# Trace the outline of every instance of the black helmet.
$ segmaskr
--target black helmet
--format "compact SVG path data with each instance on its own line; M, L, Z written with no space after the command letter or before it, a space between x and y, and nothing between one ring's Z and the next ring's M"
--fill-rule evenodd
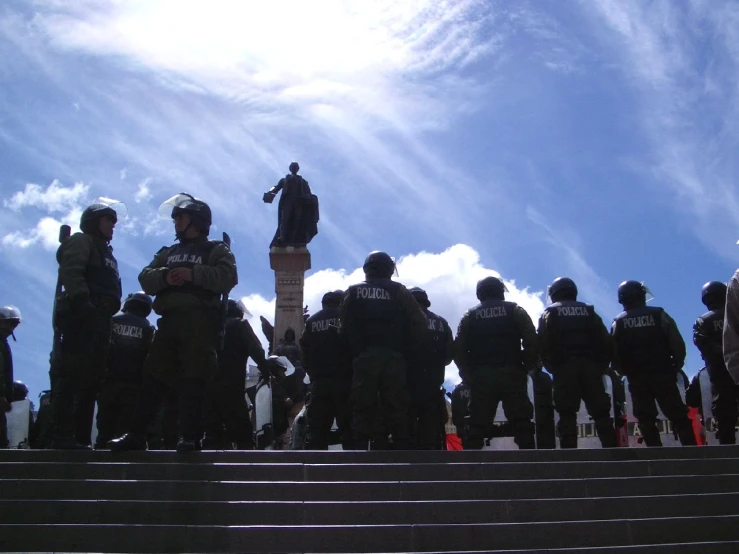
M229 299L227 305L227 317L232 318L237 318L241 319L244 315L243 304L239 301L233 299Z
M12 383L12 402L22 401L26 399L28 395L28 387L21 381L17 380Z
M618 288L618 302L623 305L630 303L646 303L647 298L647 294L651 294L648 288L643 283L633 280L629 280L621 283Z
M725 283L717 281L711 281L702 286L701 299L704 305L710 309L712 305L719 303L725 305L727 293L727 286Z
M16 307L11 305L7 305L0 308L0 320L10 321L17 325L22 322L22 316L20 310Z
M143 317L147 317L151 312L153 303L153 299L143 291L137 291L139 292L129 294L124 301L122 311L125 313L132 311L139 312Z
M292 162L289 166L289 171L293 174L297 174L300 168L299 164L296 162Z
M569 299L576 300L578 292L577 286L573 280L567 277L559 277L554 280L548 288L548 295L552 302L556 302L565 297L564 299Z
M126 206L121 202L109 198L102 197L98 198L82 212L80 220L80 228L83 233L91 235L100 235L99 224L100 218L107 215L110 216L117 222L119 218L124 218L126 215Z
M363 267L364 272L367 277L386 278L391 278L393 273L395 270L395 262L387 253L380 251L374 251L369 254L365 260Z
M504 299L504 293L509 291L500 277L489 276L477 282L476 291L477 298L481 301L491 298L496 299Z
M180 214L187 213L190 217L192 225L199 229L202 234L208 237L212 219L212 215L211 210L207 203L188 194L183 192L178 194L163 202L159 209L160 217L167 219L173 219Z
M330 291L324 294L321 301L323 307L332 306L338 306L342 303L344 295L344 291L340 290L333 290L335 291Z
M427 292L419 287L413 287L408 290L420 306L424 308L429 308L431 304L428 298Z

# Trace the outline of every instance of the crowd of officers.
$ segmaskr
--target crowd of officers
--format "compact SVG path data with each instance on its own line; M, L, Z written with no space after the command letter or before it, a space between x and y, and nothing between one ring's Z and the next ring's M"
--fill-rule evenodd
M505 299L506 285L497 277L485 277L475 287L479 303L464 314L454 337L447 320L431 311L427 292L392 281L396 264L385 252L371 252L364 263L365 280L344 290L325 293L321 310L308 318L293 357L310 378L305 448L327 449L334 419L344 448L441 449L444 443L443 423L446 413L442 388L446 366L455 361L462 381L470 388L469 417L460 432L465 449L480 449L491 431L497 406L501 403L519 449L536 448L532 404L527 393L527 375L546 369L553 377L553 393L561 448L577 447L577 413L583 400L604 448L617 446L610 399L602 383L605 372L627 377L634 411L647 446L660 446L657 403L684 445L697 444L677 380L687 352L674 320L661 308L647 305L648 288L636 281L626 281L618 287L618 300L625 310L614 319L610 333L592 306L578 301L576 284L569 278L556 278L547 291L551 302L541 316L537 330L525 309ZM253 431L244 394L248 358L255 360L264 380L278 383L285 377L284 368L264 352L239 303L225 300L237 281L236 261L227 243L209 239L212 212L206 203L182 192L163 203L160 210L173 220L177 243L160 249L138 276L143 291L128 295L121 309L122 289L111 245L119 204L100 200L83 211L79 231L63 241L58 250L59 284L54 313L55 340L51 358L51 449L90 449L95 401L98 405L96 449L144 450L156 420L174 420L177 451L186 452L204 447L254 449ZM723 361L722 336L726 284L711 281L703 287L702 299L709 311L697 320L693 336L710 374L720 443L734 443L738 401L737 388ZM8 378L12 383L12 360L7 342L21 315L6 307L0 311L0 414L8 410ZM152 310L159 316L156 329L146 320Z

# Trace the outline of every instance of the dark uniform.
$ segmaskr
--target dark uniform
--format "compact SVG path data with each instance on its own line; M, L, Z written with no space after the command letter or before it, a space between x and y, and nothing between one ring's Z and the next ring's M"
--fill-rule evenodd
M7 338L12 335L15 328L20 324L21 316L17 308L10 306L5 306L0 309L0 448L7 448L8 444L7 422L6 413L11 410L11 404L14 400L13 396L14 390L14 372L12 354Z
M63 288L63 293L56 303L55 324L62 337L53 355L50 374L51 378L54 434L50 448L72 449L90 446L95 402L106 370L111 331L111 317L120 309L121 295L121 284L116 260L109 245L109 238L103 236L99 228L101 219L105 217L117 218L115 210L104 204L93 204L83 212L80 226L83 232L74 234L62 243L56 255L59 266L59 281Z
M430 450L438 450L442 448L444 421L446 417L446 405L441 388L443 384L446 366L450 364L454 357L454 340L451 328L446 320L428 309L431 305L426 292L417 286L409 290L421 307L427 319L430 349L426 367L410 368L409 375L409 385L412 401L411 428L416 448Z
M539 320L538 332L540 357L544 365L553 377L553 391L555 407L559 415L558 429L561 448L577 448L577 414L582 400L588 411L594 422L602 447L617 447L616 438L611 411L611 402L603 383L603 376L610 363L612 354L612 340L606 327L592 306L576 301L577 289L574 282L567 278L557 278L550 287L549 294L554 303L545 309Z
M178 451L190 451L200 448L203 408L207 381L215 376L218 368L217 355L221 325L221 295L228 293L238 283L234 256L224 242L207 240L212 221L210 207L184 192L166 201L159 210L162 215L169 205L176 230L180 221L190 221L186 228L177 232L179 243L160 249L150 264L140 272L139 281L144 291L155 298L152 309L159 315L157 330L144 365L144 380L141 397L129 434L112 441L111 448L115 450L146 449L145 434L147 427L154 419L168 387L177 387L179 399L180 440L177 446ZM192 280L171 284L167 281L174 275L182 276L182 270L189 270ZM190 234L190 226L198 229L198 234Z
M226 321L223 348L218 354L218 372L215 378L209 382L204 413L205 434L204 448L227 448L234 443L239 450L254 450L253 429L245 396L247 363L250 356L262 368L265 363L265 354L262 346L248 321L243 318L244 313L235 300L229 300L229 315Z
M624 305L625 310L615 318L612 327L614 343L613 368L627 378L633 404L633 411L638 421L645 443L649 446L663 446L656 425L658 413L655 400L669 420L683 445L692 445L696 444L687 408L677 386L678 373L682 368L686 354L685 344L673 319L662 308L646 306L646 295L648 291L642 284L635 281L626 281L619 286L619 302Z
M98 433L95 448L107 448L108 441L128 431L140 394L143 366L156 330L146 319L151 310L151 298L142 292L129 296L124 304L123 313L114 316L112 320L112 335L107 370L98 400L98 412L97 419Z
M344 291L333 291L325 294L322 300L322 310L308 318L300 343L303 367L310 378L310 393L307 408L307 426L305 448L315 450L329 448L329 436L334 419L336 419L343 449L348 450L352 448L351 411L349 402L352 380L352 362L347 345L343 336L339 334L340 306Z
M535 448L534 429L531 420L533 416L533 406L527 395L527 371L538 369L538 360L536 331L530 317L524 309L512 302L504 301L505 284L499 279L490 277L480 281L477 286L478 298L482 302L465 313L459 325L455 342L455 361L459 369L461 378L470 385L470 426L464 444L464 449L482 449L485 436L492 435L492 426L498 403L502 401L506 418L511 424L516 444L522 449Z
M340 313L341 325L340 333L346 338L353 360L353 368L351 402L353 416L352 423L356 449L366 449L369 439L380 440L378 424L378 405L381 412L380 421L385 422L392 436L394 449L407 449L409 445L409 396L406 379L407 366L422 363L427 351L427 321L415 300L403 285L391 280L395 265L391 258L383 252L372 252L367 258L364 265L366 280L350 287L346 292Z
M739 415L739 387L729 374L724 361L722 347L726 294L727 288L725 284L720 282L710 282L703 286L702 299L709 311L698 318L694 324L693 335L693 341L698 348L705 363L711 384L712 394L712 411L718 427L716 435L721 444L736 444L736 433L735 429Z

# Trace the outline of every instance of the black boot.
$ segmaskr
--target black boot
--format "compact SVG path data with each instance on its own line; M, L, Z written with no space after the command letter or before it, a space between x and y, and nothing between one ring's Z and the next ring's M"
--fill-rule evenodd
M177 453L184 453L196 451L201 451L201 440L188 440L181 437L177 444L176 449Z
M108 443L110 450L114 452L138 450L138 451L147 450L147 444L145 436L132 433L127 433L120 437L112 440Z
M617 447L617 439L613 421L610 417L606 419L595 421L595 426L600 441L603 448L613 448Z

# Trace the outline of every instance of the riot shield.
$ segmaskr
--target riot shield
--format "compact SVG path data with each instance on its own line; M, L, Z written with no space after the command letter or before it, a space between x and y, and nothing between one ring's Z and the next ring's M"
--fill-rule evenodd
M273 449L274 435L272 420L272 395L271 384L264 382L257 387L254 405L255 421L255 441L256 449Z
M30 417L30 400L27 399L10 403L12 407L11 411L6 413L7 423L8 449L26 449L30 448L29 443Z

